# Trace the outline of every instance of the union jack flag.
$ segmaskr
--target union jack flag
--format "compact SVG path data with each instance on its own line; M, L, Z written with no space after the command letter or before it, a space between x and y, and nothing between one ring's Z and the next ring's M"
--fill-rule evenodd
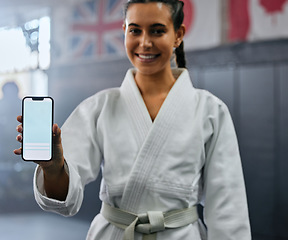
M78 4L74 8L72 14L72 19L70 27L70 36L69 45L71 57L75 59L82 59L84 58L97 59L109 56L122 56L125 54L124 41L124 34L122 29L123 19L123 5L126 0L92 0Z

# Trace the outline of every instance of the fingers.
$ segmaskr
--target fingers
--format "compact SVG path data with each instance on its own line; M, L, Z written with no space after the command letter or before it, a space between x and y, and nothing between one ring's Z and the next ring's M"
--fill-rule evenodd
M54 155L60 159L64 159L63 154L63 152L61 142L61 130L57 124L54 124L52 128L53 134L53 142L56 147L56 154ZM17 121L21 123L16 127L17 132L21 133L17 135L16 140L21 143L23 140L22 134L23 132L22 119L23 121L22 116L17 116ZM20 149L16 149L12 152L17 155L21 155L22 153L22 148L18 148ZM47 165L49 165L48 163L36 162L37 163L44 167Z
M17 116L17 121L21 123L22 124L19 124L16 128L17 132L21 133L18 136L17 134L16 140L19 142L22 142L22 136L21 134L23 131L22 122L22 116ZM22 154L22 148L18 148L20 149L15 149L13 152L15 153L13 154L20 155Z
M20 133L18 136L17 134L16 140L21 143L23 139L22 135Z
M16 130L20 133L22 133L23 129L22 126L22 116L17 116L17 121L21 123L21 124L19 124L16 128Z
M23 131L23 129L22 124L19 124L16 128L17 132L22 133Z
M21 155L22 151L22 148L18 148L20 149L15 149L14 152L14 154L19 155Z
M21 123L22 123L22 116L17 116L17 121Z

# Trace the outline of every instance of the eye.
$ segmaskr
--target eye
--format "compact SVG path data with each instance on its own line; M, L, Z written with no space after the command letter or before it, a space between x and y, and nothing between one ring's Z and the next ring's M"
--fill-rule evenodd
M133 35L139 35L141 32L141 30L137 28L130 28L129 33L131 33Z
M151 32L152 34L157 35L161 35L165 33L166 33L165 29L159 28L161 29L157 28L159 29L152 29Z

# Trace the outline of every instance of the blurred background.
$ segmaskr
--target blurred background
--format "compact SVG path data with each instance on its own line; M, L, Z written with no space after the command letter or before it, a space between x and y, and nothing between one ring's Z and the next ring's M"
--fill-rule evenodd
M99 179L86 187L84 204L79 213L70 219L53 214L43 212L35 202L32 187L32 181L35 164L25 162L19 157L13 155L13 149L20 147L16 140L16 116L21 114L21 99L26 95L51 95L55 101L55 122L61 125L77 105L87 97L105 88L120 86L127 70L131 66L125 54L122 27L123 20L122 5L126 0L0 0L0 199L0 239L6 240L33 239L37 240L84 239L90 223L101 207L98 195L99 187ZM187 33L185 37L185 47L188 69L191 75L194 86L209 90L224 101L230 109L237 131L245 178L253 239L258 240L288 240L288 127L288 0L185 0L185 23L187 27Z

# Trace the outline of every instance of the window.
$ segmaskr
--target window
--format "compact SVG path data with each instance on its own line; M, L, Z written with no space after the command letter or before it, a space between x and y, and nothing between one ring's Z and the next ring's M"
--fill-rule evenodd
M50 17L43 17L25 23L21 26L13 28L4 27L0 28L0 37L1 41L0 48L0 99L3 98L3 86L8 82L15 82L19 89L19 98L21 98L25 95L48 95L48 78L46 72L50 65Z

